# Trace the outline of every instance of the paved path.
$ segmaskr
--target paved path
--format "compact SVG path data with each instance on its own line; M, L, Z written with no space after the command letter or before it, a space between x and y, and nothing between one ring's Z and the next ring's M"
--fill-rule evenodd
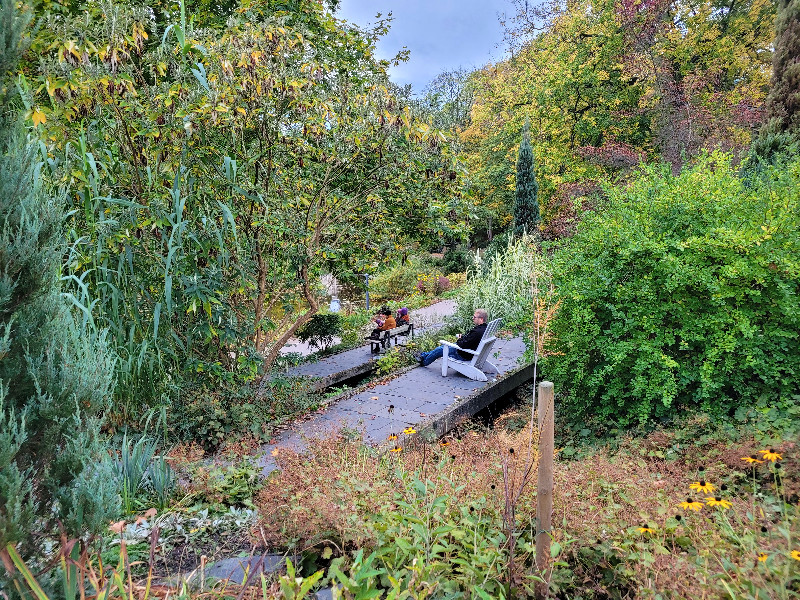
M336 354L318 361L301 364L288 370L286 375L325 379L335 374L351 371L354 367L367 364L375 360L378 357L370 352L370 344ZM412 321L415 325L415 331L420 333L433 327L439 327L447 316L452 315L455 311L456 303L452 300L445 300L436 304L411 311Z
M482 388L493 384L493 377L487 382L473 381L451 370L447 378L441 376L441 360L427 367L417 367L389 381L329 406L301 422L295 423L293 427L279 436L273 444L266 445L260 463L265 476L277 467L271 452L277 448L283 448L301 451L306 447L307 441L323 437L343 427L362 431L365 442L372 444L384 442L391 433L400 434L405 427L414 426L418 429L437 414ZM498 339L495 343L490 361L497 366L500 374L516 369L526 346L520 337L508 340Z

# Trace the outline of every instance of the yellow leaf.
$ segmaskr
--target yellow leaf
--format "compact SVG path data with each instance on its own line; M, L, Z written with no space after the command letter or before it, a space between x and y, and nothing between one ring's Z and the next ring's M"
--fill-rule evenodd
M31 118L35 127L46 122L46 117L44 113L37 108L33 112Z

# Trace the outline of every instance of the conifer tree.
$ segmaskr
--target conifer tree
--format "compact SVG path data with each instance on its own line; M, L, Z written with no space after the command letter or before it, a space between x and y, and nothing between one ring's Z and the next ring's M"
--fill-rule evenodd
M528 122L524 125L522 141L520 146L517 164L516 195L513 209L514 229L514 234L521 234L525 232L532 233L541 220L538 201L538 184L535 177L533 152L531 147Z
M773 59L773 71L770 90L766 100L767 120L753 143L750 155L773 162L774 156L789 152L800 144L800 0L779 0L775 24L775 37Z
M0 197L0 566L0 583L12 575L6 546L13 543L23 556L44 558L41 542L59 529L73 538L106 526L111 513L117 513L118 497L99 437L100 418L112 395L114 358L102 333L95 332L90 321L81 323L60 290L60 269L65 250L63 197L44 182L36 145L23 126L14 99L14 86L10 75L23 51L22 38L30 17L16 9L16 0L0 0ZM0 588L13 595L14 586L0 584Z

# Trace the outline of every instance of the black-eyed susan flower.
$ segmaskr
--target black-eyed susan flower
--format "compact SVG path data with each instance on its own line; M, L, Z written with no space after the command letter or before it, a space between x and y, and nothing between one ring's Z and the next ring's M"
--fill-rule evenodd
M749 456L740 458L750 464L760 464L764 461L756 459L756 455L753 455Z
M398 437L397 434L391 433L388 437L387 439L390 441L397 440Z
M706 480L700 480L702 481L692 483L689 487L694 490L700 493L704 493L709 494L715 490L715 486L709 482L704 481Z
M403 434L410 435L418 432L411 426L408 427L403 430Z
M763 450L759 451L762 455L762 459L769 461L774 462L782 459L782 456L773 449Z
M790 557L796 560L800 561L800 551L796 550L794 550L790 552Z
M450 442L446 440L443 440L439 442L440 446L445 447L449 445L450 443Z
M638 528L638 532L641 533L654 534L655 532L653 529L646 526L642 526Z
M402 451L402 448L398 446L396 446L389 451L392 452L397 453Z
M687 498L685 502L680 503L680 507L686 510L700 511L704 505L702 502L697 501L690 499L692 498Z
M731 502L718 496L716 497L708 497L705 499L708 506L713 507L720 507L724 509L733 507Z
M764 562L767 560L768 556L766 553L760 552L762 553L759 553L757 558L759 562Z

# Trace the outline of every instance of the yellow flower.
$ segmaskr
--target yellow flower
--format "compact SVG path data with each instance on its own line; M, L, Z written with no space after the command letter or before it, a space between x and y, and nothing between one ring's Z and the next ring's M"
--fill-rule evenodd
M689 487L690 489L695 490L700 493L712 493L715 489L714 485L703 480L700 481L692 483Z
M450 442L446 440L442 440L440 443L440 446L444 447L448 446Z
M655 532L654 530L648 527L644 526L638 528L638 532L641 533L645 533L654 534Z
M759 553L758 557L758 561L760 562L764 562L767 560L768 556L767 554L762 552L763 553Z
M687 498L685 502L680 503L680 507L686 510L700 511L704 505L703 503L698 501L694 501L690 498Z
M741 459L745 461L750 464L760 464L764 461L756 459L755 455L751 455L753 456L742 457Z
M729 501L722 498L718 496L719 497L708 497L705 499L708 506L713 507L717 506L726 509L732 507L732 503Z
M781 454L777 453L772 449L764 450L758 451L763 455L762 458L769 461L774 462L782 459Z
M402 448L398 446L396 446L389 451L391 452L395 452L395 453L403 451L402 450Z
M794 550L790 552L791 559L792 558L799 561L800 561L800 551L796 550Z
M413 427L410 426L406 428L403 431L404 434L409 435L413 434L417 432Z
M394 440L396 440L398 438L397 434L392 433L392 434L389 435L387 439L391 441Z

